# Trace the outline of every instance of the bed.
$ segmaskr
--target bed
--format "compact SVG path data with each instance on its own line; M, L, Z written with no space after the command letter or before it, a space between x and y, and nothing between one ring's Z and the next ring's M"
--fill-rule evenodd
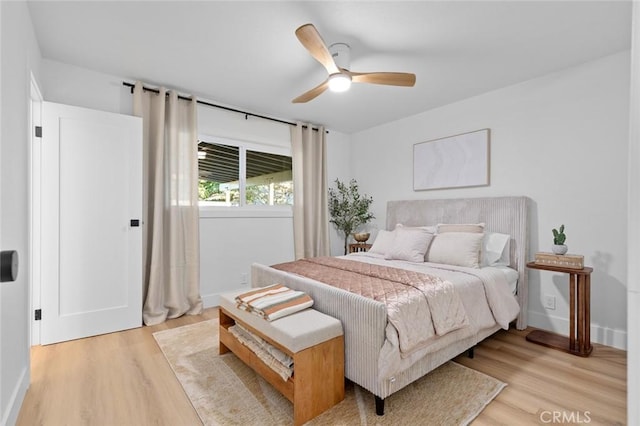
M505 326L504 322L514 322L519 330L527 327L526 309L528 293L526 268L528 240L528 209L529 201L527 197L484 198L393 201L387 203L386 229L391 232L399 225L410 228L432 226L439 224L484 224L483 232L500 234L509 236L506 262L517 280L517 288L511 298L517 300L515 314L512 310L501 318L502 327L497 321L475 320L481 316L476 311L474 300L488 290L487 284L472 284L473 279L465 268L430 263L425 265L433 269L443 268L443 280L453 280L460 294L464 307L471 310L469 325L435 338L433 345L406 353L400 353L398 339L391 324L392 317L385 303L298 274L277 269L280 265L269 266L258 264L252 264L252 286L257 287L279 283L308 293L314 300L314 309L342 320L345 338L345 377L371 392L375 396L377 414L384 414L384 399L456 356L473 348L476 344ZM410 262L381 259L380 255L359 253L346 256L346 260L418 270L424 265L411 266ZM455 274L462 274L465 289L462 294ZM480 268L496 276L492 268Z

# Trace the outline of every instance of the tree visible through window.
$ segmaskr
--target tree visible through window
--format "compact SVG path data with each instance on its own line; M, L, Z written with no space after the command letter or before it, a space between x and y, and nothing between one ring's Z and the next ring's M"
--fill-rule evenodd
M206 142L199 142L199 198L202 205L238 206L245 205L293 205L292 161L290 156L282 155L249 149L242 146L237 146Z

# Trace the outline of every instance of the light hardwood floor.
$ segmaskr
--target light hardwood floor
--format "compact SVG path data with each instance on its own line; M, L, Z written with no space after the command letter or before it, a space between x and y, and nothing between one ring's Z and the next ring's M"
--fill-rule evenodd
M147 327L48 346L32 347L31 383L18 418L18 426L57 425L199 425L200 421L152 336L154 332L218 317L217 308L206 309L203 315L178 318L157 326ZM581 358L527 342L524 337L527 331L499 331L476 348L474 360L461 355L455 361L506 382L508 386L490 403L472 424L477 425L492 425L561 424L551 422L554 418L566 424L615 425L626 423L626 352L596 344L590 358Z

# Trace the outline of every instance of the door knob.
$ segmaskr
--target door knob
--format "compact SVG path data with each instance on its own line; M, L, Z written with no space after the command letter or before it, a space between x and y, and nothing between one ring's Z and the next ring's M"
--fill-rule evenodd
M0 252L0 282L6 282L15 281L17 278L19 266L18 252L14 250L4 251Z

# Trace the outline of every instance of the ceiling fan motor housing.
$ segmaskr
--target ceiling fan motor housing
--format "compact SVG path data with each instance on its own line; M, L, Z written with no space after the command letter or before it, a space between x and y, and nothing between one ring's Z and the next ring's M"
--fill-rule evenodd
M350 48L348 44L342 43L335 43L329 46L329 51L333 58L336 65L341 69L350 70Z

